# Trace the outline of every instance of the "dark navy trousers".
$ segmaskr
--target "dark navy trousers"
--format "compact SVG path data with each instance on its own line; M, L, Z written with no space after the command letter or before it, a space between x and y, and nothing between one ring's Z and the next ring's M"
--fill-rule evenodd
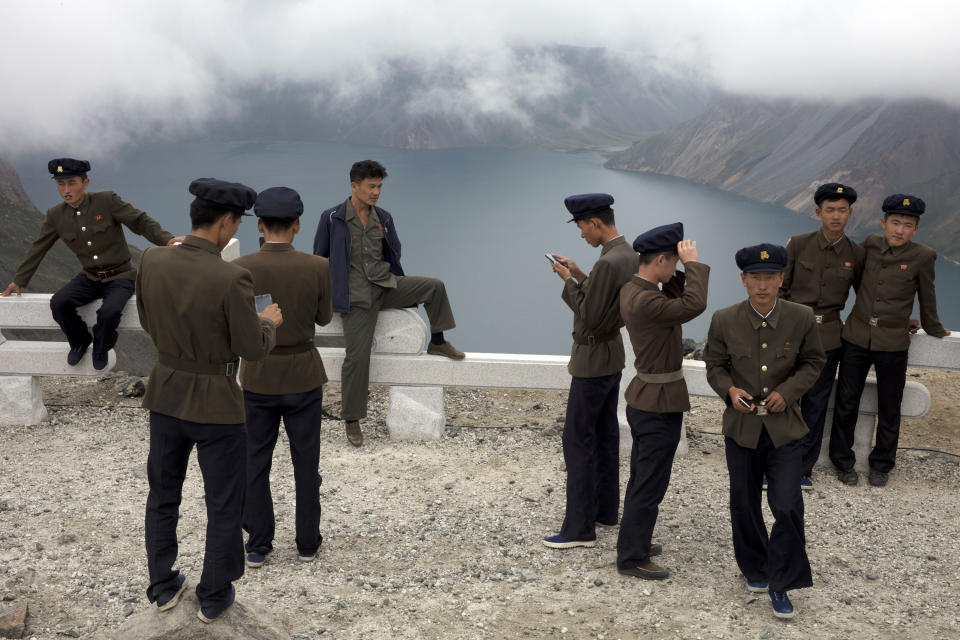
M79 348L90 344L91 338L88 328L77 311L78 307L88 304L101 298L103 302L97 313L97 320L93 328L93 352L104 354L115 346L118 337L117 330L124 307L135 291L135 285L133 280L121 278L105 282L95 281L80 273L72 279L52 296L50 303L53 318L60 326L66 336L71 348Z
M887 473L894 468L899 436L901 416L900 412L905 382L908 355L907 351L886 352L865 349L855 344L844 341L839 370L829 451L830 459L837 469L846 471L853 468L856 458L853 447L861 397L870 365L874 366L877 380L878 414L875 445L869 457L869 469Z
M571 540L592 540L596 538L595 523L617 524L619 504L619 421L617 415L617 406L621 376L620 372L611 375L588 378L572 377L562 440L567 477L566 490L566 514L559 534Z
M243 516L243 528L250 534L245 547L248 553L266 554L272 551L275 532L274 504L269 479L273 455L282 418L289 441L295 481L295 516L296 546L301 555L315 554L322 541L319 526L321 511L319 492L322 479L318 472L322 413L322 386L307 392L291 394L269 395L244 391L247 440L247 485Z
M821 452L826 414L831 393L832 393L842 349L840 347L826 351L827 361L814 385L801 397L800 403L802 416L810 431L802 438L801 445L804 450L802 476L810 477Z
M734 552L739 568L748 581L768 580L770 591L783 591L812 586L812 575L805 547L804 507L800 483L803 448L799 439L776 448L764 427L756 449L742 447L729 437L724 438L730 485L730 507ZM768 535L762 512L762 481L765 474L768 482L767 500L775 521Z
M633 568L648 561L652 535L658 515L660 505L668 488L675 452L681 436L682 422L682 412L660 413L637 410L628 405L626 412L633 440L631 455L630 476L626 490L617 546L617 568Z
M203 478L207 517L203 569L196 593L202 605L219 607L227 604L232 582L244 574L244 560L241 521L245 483L246 436L243 424L201 424L150 411L150 445L147 464L149 487L145 520L145 538L150 585L147 591L148 599L153 602L159 597L176 591L179 572L172 568L178 553L177 527L183 484L191 451L196 444L198 461Z

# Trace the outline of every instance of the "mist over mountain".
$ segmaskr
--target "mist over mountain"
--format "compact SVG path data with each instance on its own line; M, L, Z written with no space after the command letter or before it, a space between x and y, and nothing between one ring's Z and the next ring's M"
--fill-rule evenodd
M461 147L537 147L567 149L624 146L643 134L668 128L702 112L712 98L713 88L695 74L662 69L656 58L625 59L598 48L554 46L513 51L514 69L500 81L492 82L486 74L473 75L458 65L439 63L429 66L403 58L389 59L379 71L375 85L358 79L352 90L321 82L264 82L236 87L233 97L236 110L232 117L212 123L206 134L218 139L311 140L418 149Z
M718 96L702 114L667 130L637 142L624 151L611 154L606 167L670 175L685 178L813 215L815 206L811 198L818 184L834 181L847 183L856 188L859 195L848 230L857 237L878 230L883 197L896 192L920 195L927 203L918 238L954 261L960 260L960 109L941 103L923 100L886 101L866 100L843 104L724 95Z

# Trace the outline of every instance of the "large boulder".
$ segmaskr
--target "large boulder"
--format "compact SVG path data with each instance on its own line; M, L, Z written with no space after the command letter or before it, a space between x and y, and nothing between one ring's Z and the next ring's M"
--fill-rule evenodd
M176 607L164 612L159 612L155 605L132 615L109 637L113 640L234 640L240 638L247 640L289 640L289 633L284 632L280 624L267 613L255 605L241 603L239 600L211 624L201 622L197 616L200 605L194 590L190 587Z

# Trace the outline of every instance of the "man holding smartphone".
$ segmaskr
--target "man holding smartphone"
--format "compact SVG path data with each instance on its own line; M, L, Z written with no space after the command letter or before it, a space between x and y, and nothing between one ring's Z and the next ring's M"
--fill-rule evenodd
M665 579L670 572L650 560L662 550L651 541L659 510L670 480L673 459L681 436L683 412L691 409L683 372L682 324L699 316L706 308L709 267L699 262L695 241L683 240L683 224L678 222L652 229L634 239L633 249L639 256L639 267L635 275L620 291L620 311L634 349L636 373L625 394L628 405L626 412L633 440L629 481L625 492L623 512L617 545L617 568L621 574L647 579ZM683 262L685 272L676 271L677 262Z
M569 258L554 253L553 271L564 281L562 298L574 314L573 344L568 370L572 377L562 440L567 475L565 516L559 534L544 538L543 544L554 549L596 546L596 525L615 526L618 520L619 498L619 425L617 409L620 382L625 361L620 329L623 325L620 313L619 292L638 269L638 256L616 228L612 205L615 199L607 194L583 194L567 197L564 202L585 241L593 247L602 246L601 254L588 276Z
M805 548L804 509L800 480L804 450L803 439L809 431L802 418L798 401L816 380L826 360L813 311L809 307L777 298L787 261L787 249L770 243L743 248L735 256L749 299L718 311L713 315L704 352L708 382L727 405L722 421L730 486L730 507L734 553L750 592L769 592L775 617L790 618L796 614L787 591L812 586L812 576ZM775 522L768 535L762 511L762 482L765 475L768 481L768 500Z
M857 199L857 193L852 187L838 183L828 183L819 186L814 195L817 217L821 222L821 228L813 232L792 236L787 243L787 262L784 272L780 295L783 299L803 304L813 309L827 361L814 385L801 397L800 405L804 420L810 430L804 439L803 472L800 480L802 489L812 491L812 472L820 454L828 402L832 391L842 349L840 333L843 327L840 315L845 306L851 288L858 289L862 275L865 252L861 246L845 235L845 227L852 214L852 208Z
M259 251L233 261L251 272L257 298L272 298L285 309L284 323L277 331L276 345L265 360L241 362L240 381L243 390L247 436L247 484L243 519L249 538L246 544L246 564L253 569L262 566L273 549L275 522L269 477L281 419L289 439L296 491L295 528L298 557L301 562L314 561L322 541L319 526L321 507L319 501L320 477L318 473L322 410L323 385L327 380L323 364L314 343L315 325L328 325L332 316L330 271L328 259L295 251L291 243L299 230L304 207L298 192L286 187L272 187L257 195L254 212L265 241Z

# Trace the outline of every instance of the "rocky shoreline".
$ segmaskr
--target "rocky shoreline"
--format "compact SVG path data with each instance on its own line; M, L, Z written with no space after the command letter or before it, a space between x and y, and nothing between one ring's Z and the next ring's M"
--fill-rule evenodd
M262 569L249 569L237 585L238 599L270 612L290 638L508 638L565 636L580 638L960 638L955 602L960 601L960 502L960 457L921 449L921 445L960 454L956 407L960 376L955 372L910 372L931 389L935 406L925 419L905 421L902 451L888 488L845 487L824 469L815 475L816 490L805 495L808 547L816 586L791 594L800 614L791 622L774 620L766 598L747 593L732 556L719 400L697 398L687 420L690 453L678 458L654 536L665 546L661 562L673 572L666 582L646 582L618 575L614 567L616 530L599 530L597 548L556 551L541 546L540 539L558 530L564 505L564 476L559 434L566 400L565 392L447 389L447 428L442 440L423 443L389 441L384 424L386 389L374 388L363 448L349 447L339 421L325 420L321 460L324 543L318 563L299 564L293 542L293 483L286 438L279 442L272 476L278 520L276 550ZM100 379L43 380L51 420L38 426L0 427L0 605L29 604L26 639L101 638L114 633L132 613L147 609L142 515L146 494L147 417L137 399L121 396L135 380L109 375ZM192 460L184 490L179 566L193 583L199 580L205 519L200 471ZM326 387L325 405L330 416L339 416L339 387ZM629 471L621 466L623 486Z

